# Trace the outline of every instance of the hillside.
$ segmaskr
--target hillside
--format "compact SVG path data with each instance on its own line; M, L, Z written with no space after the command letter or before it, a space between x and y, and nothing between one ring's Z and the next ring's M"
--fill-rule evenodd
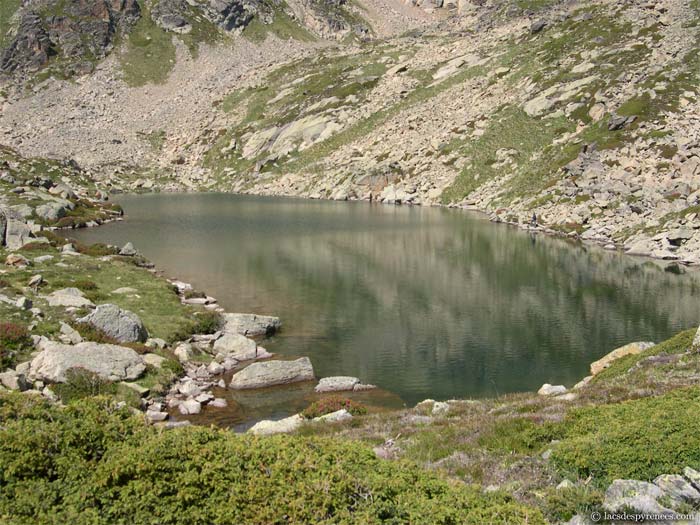
M697 84L698 7L696 2L498 1L422 6L375 0L365 4L328 4L325 12L312 2L286 5L240 4L245 16L222 18L206 6L177 10L177 3L122 3L117 11L110 7L107 26L57 24L69 33L57 36L57 42L70 41L82 30L92 37L80 46L57 44L17 66L23 42L42 41L34 29L61 5L53 1L31 2L14 14L8 6L3 23L5 101L0 122L3 143L30 157L73 158L106 188L181 191L215 190L251 193L473 207L491 213L493 219L528 226L534 212L541 227L637 253L696 263L700 238L696 233L698 159ZM46 34L58 32L44 21Z

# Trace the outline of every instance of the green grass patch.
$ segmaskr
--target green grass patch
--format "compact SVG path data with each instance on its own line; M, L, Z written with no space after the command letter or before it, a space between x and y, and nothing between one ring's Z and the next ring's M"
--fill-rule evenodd
M0 50L2 50L8 45L10 40L8 34L12 28L12 21L13 17L21 5L21 0L3 0L0 4Z
M176 59L175 46L172 41L173 35L158 27L152 19L149 7L143 3L140 19L126 38L125 47L119 58L125 80L131 87L139 87L150 83L161 84L165 82L175 65Z
M592 476L596 485L604 487L615 479L628 479L651 480L661 474L679 474L685 466L700 468L700 420L697 416L700 406L700 388L690 388L673 391L662 396L629 401L616 404L582 408L571 411L563 424L564 438L554 449L553 460L560 470L577 478L584 479Z
M285 10L287 4L281 1L280 4L275 6L273 16L273 22L270 24L266 24L261 21L259 17L255 17L247 27L243 31L243 36L254 43L263 43L270 33L282 40L295 40L303 42L312 42L316 40L315 36L288 15Z

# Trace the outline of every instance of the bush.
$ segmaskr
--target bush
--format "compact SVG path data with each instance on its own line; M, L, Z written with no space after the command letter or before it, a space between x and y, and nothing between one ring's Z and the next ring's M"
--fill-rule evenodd
M0 369L4 369L13 366L15 361L15 357L17 353L31 346L32 342L27 329L25 325L11 322L0 322Z
M583 479L592 476L598 485L603 486L618 478L648 480L665 473L680 473L685 466L700 469L700 419L697 415L700 411L700 387L679 390L657 397L628 401L616 404L582 408L571 411L563 424L565 438L554 450L552 457L556 464L562 471Z
M114 395L116 392L116 384L101 378L96 374L88 370L81 368L73 368L66 371L66 382L61 384L56 384L53 388L54 392L58 395L62 402L66 403L91 397L103 395Z
M205 298L207 297L205 293L203 292L196 291L192 290L186 290L184 294L185 299L201 298Z
M87 400L61 409L29 396L0 394L0 516L9 523L66 523L100 525L120 523L172 525L183 524L369 524L544 524L541 514L501 494L484 494L477 488L447 481L436 474L406 463L379 460L364 444L317 438L312 439L295 436L255 437L212 428L190 427L164 431L144 424L141 418L130 416L126 410L116 410L105 400Z
M95 282L89 280L81 279L82 280L77 280L74 284L75 287L85 292L97 290L99 288Z
M95 257L99 257L111 255L116 255L120 252L118 248L101 243L94 243L96 244L87 245L77 244L77 251L83 254Z
M301 413L304 418L311 419L343 409L345 409L353 415L365 415L368 409L363 405L350 399L338 396L329 396L313 403Z
M168 339L171 343L185 340L189 338L194 334L213 334L221 328L223 321L221 314L215 311L205 310L196 312L190 320L178 329L173 332Z

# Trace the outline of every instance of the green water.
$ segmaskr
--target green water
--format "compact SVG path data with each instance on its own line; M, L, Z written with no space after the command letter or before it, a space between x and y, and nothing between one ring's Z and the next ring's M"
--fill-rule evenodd
M479 397L538 388L544 382L571 385L587 374L589 363L618 346L635 340L661 341L679 331L697 325L700 290L697 272L686 271L682 276L666 270L667 263L632 257L559 239L542 237L490 222L476 214L455 210L209 194L187 195L158 195L119 197L128 217L125 221L75 233L82 240L122 244L129 240L166 274L186 281L214 296L229 311L280 315L284 329L264 346L281 355L310 357L318 376L353 375L396 394L407 404L429 397L437 399Z

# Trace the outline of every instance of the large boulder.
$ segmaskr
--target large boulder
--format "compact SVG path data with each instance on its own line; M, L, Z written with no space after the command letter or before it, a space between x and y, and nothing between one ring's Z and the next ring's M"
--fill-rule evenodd
M618 512L630 510L634 512L657 514L671 512L657 501L664 496L664 492L657 486L651 483L634 480L623 480L619 479L613 481L606 491L603 506L604 509L610 512Z
M33 236L30 226L23 221L9 217L7 221L5 232L5 244L9 250L19 249L33 240Z
M36 207L35 212L38 217L46 221L55 221L65 216L66 214L66 206L60 203L56 202L47 202Z
M223 315L224 321L223 332L236 333L246 336L268 335L273 333L281 327L281 320L277 317L251 314L235 313L227 313Z
M656 344L652 342L634 342L618 348L609 353L600 359L592 363L590 366L591 375L595 376L611 365L616 360L628 355L636 355L654 346Z
M8 221L7 212L2 208L0 208L0 247L5 246L6 241L6 237L7 225Z
M90 300L86 298L81 290L72 287L54 291L46 297L49 306L57 306L81 308L82 307L91 307L95 305Z
M247 431L256 435L268 435L282 433L289 433L298 429L302 424L304 420L302 416L298 414L279 420L261 420Z
M115 345L90 342L85 342L75 345L69 345L47 341L41 344L42 351L31 361L29 375L30 379L58 383L67 381L66 372L71 369L80 368L93 372L102 378L113 381L132 380L136 379L145 371L146 366L141 356L131 349Z
M89 324L98 329L117 341L124 343L144 342L148 339L148 334L140 318L135 314L127 310L123 310L116 305L112 304L104 304L98 306L94 311L79 320L80 322Z
M216 354L221 354L224 358L229 357L240 361L271 357L271 355L263 348L258 346L255 341L237 333L224 333L221 337L214 342L213 349Z
M241 371L233 375L229 386L233 389L250 389L281 385L304 381L313 380L314 375L313 367L308 357L303 357L294 361L271 361L254 363Z

